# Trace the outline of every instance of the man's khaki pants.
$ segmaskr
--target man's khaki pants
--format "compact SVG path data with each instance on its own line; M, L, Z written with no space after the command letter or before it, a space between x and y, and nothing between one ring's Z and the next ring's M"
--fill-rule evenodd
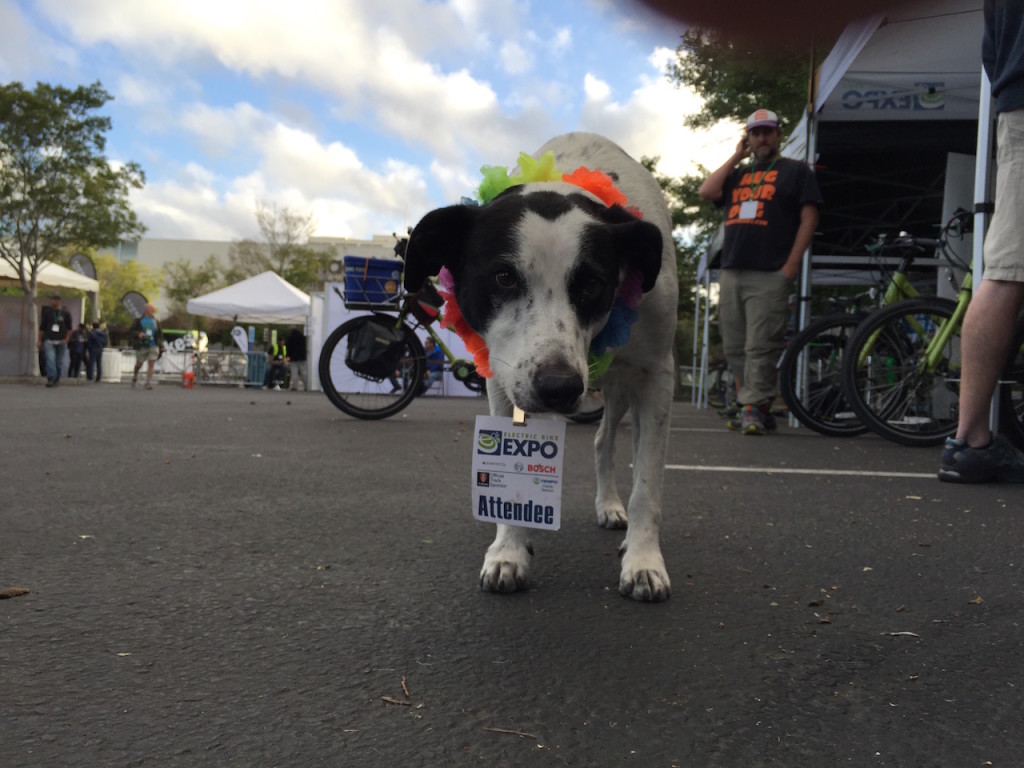
M741 381L737 401L741 404L761 405L770 402L776 394L776 366L783 347L791 313L788 300L792 283L783 272L723 269L719 273L720 296L719 307L719 320L725 355L733 373Z

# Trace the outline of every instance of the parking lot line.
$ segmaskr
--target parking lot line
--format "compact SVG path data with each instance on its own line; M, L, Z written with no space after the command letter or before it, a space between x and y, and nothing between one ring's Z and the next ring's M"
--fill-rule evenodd
M681 465L669 464L664 467L668 470L687 471L745 473L766 474L788 474L834 476L877 477L929 479L936 478L934 473L893 472L864 470L848 470L796 468L758 467L714 466L700 465Z

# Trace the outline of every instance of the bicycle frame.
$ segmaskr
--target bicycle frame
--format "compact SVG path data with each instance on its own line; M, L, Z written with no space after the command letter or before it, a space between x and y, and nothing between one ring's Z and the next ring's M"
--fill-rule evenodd
M439 310L437 316L428 323L421 320L412 311L412 303L414 299L414 294L402 293L396 298L399 303L397 307L380 308L372 310L373 314L378 316L395 314L395 329L406 325L414 331L421 329L432 339L443 354L450 370L458 381L471 390L477 389L472 384L472 377L475 372L475 366L472 361L466 361L456 356L435 328L443 319L443 312Z
M888 306L906 299L917 298L920 294L908 277L908 273L918 255L912 250L904 254L890 279L880 302L880 306ZM796 377L796 390L802 398L806 396L809 378L808 373L807 350L802 350L797 364ZM862 363L864 359L859 359L858 366ZM785 356L785 349L781 355ZM779 361L781 365L782 356Z
M942 324L927 346L925 355L921 362L921 372L934 373L937 368L942 357L942 351L953 334L959 327L971 299L973 284L971 273L967 273L958 292L956 307L951 318ZM857 360L857 367L862 366L870 356L877 340L882 331L878 329L869 338ZM916 320L910 319L911 326L915 333L923 335L927 333L926 329L917 324Z

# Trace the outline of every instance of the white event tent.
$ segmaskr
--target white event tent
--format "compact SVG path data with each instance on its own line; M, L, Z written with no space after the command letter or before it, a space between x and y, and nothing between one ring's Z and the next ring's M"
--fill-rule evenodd
M261 324L306 325L312 308L310 296L289 283L272 271L268 271L227 287L188 301L186 307L189 314L244 323Z
M0 375L24 375L35 368L35 331L38 319L27 317L27 309L22 296L2 296L0 300ZM51 262L43 261L37 271L37 306L49 304L47 298L55 289L68 288L95 294L99 288L98 281ZM17 270L6 261L0 258L0 286L20 286ZM75 323L83 322L83 302L70 300L66 298L65 306L72 314Z
M70 288L92 293L97 292L99 287L98 281L80 274L72 270L51 262L44 261L40 264L37 274L37 286L48 288ZM17 272L7 261L0 259L0 285L8 285L21 286Z

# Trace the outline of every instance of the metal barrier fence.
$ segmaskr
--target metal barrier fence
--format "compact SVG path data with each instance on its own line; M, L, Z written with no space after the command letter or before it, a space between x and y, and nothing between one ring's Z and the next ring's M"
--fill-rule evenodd
M171 383L184 383L186 373L191 373L193 386L216 385L226 385L240 387L259 387L263 386L267 357L266 353L261 351L243 352L237 349L209 349L200 353L192 349L166 351L156 364L156 374L159 380ZM117 381L131 377L135 362L135 352L129 349L113 350L108 365L108 356L104 358L104 380Z

